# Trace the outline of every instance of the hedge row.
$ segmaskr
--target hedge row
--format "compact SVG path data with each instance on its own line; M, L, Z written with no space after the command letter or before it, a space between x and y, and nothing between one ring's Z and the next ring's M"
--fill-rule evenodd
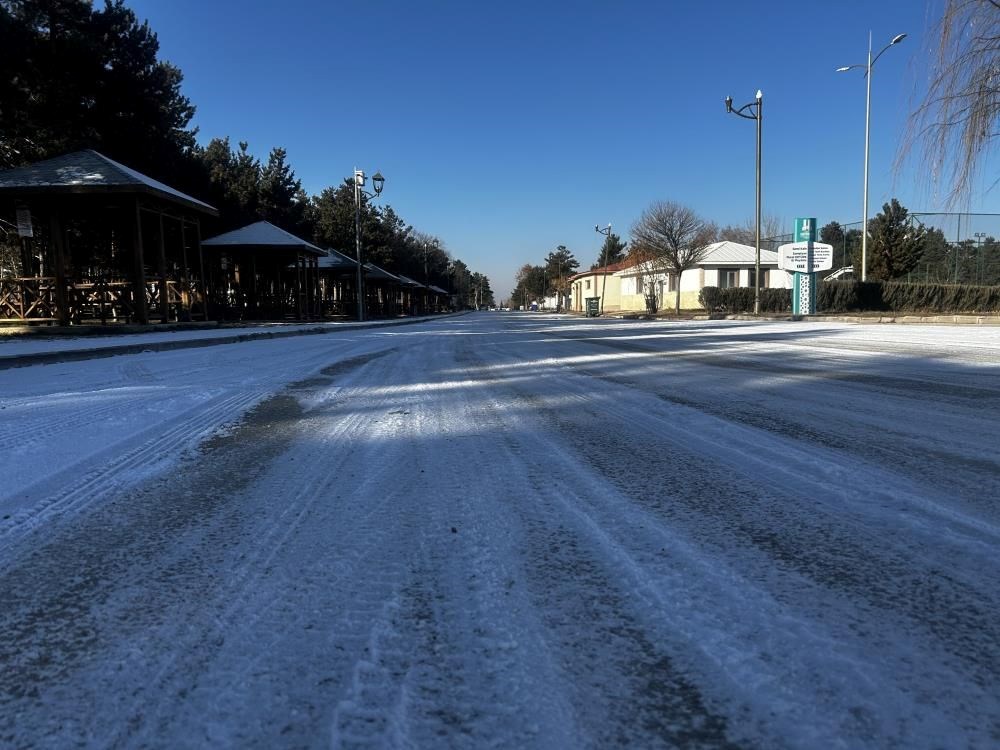
M1000 311L1000 286L971 286L936 284L916 284L897 282L821 281L817 290L817 310L822 313L853 312L991 313ZM699 303L709 313L723 312L733 314L753 312L755 291L749 287L731 288L704 287L699 294ZM787 313L791 311L791 291L787 289L761 289L760 310L764 313Z
M720 288L716 287L704 287L699 294L699 301L702 307L710 313L723 312L735 314L740 313L752 313L754 309L754 289L749 287ZM765 288L760 290L760 311L767 313L783 313L791 311L791 292L787 289L775 289Z
M918 284L893 282L829 281L820 283L818 288L817 307L822 312L872 311L930 313L990 313L1000 311L1000 286L981 286L934 284Z

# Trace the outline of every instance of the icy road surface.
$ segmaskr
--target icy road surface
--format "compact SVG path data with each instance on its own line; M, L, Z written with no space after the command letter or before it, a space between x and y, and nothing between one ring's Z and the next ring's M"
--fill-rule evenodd
M123 747L882 748L993 748L1000 740L1000 328L725 322L646 323L486 313L410 325L0 370L0 747Z

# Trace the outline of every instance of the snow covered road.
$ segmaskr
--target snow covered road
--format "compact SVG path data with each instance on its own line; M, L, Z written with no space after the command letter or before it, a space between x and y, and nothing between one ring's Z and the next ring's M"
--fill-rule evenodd
M483 313L410 325L0 370L0 747L798 747L993 747L1000 743L1000 536L1000 329L735 322L648 323L521 314Z

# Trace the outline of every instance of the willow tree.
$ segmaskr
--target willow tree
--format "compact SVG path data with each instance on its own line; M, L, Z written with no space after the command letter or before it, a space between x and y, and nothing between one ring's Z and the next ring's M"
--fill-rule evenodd
M926 58L929 83L922 99L910 118L907 136L897 162L897 170L914 150L930 168L932 181L944 189L949 203L953 204L970 192L983 161L1000 132L1000 0L944 0L941 14L928 34L932 47Z

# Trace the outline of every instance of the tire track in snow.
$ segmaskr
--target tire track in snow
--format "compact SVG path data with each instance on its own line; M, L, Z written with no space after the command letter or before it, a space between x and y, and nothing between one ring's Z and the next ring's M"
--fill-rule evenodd
M401 439L411 440L395 469L404 492L421 499L426 518L408 581L382 611L365 658L355 665L351 688L337 707L333 725L333 747L403 747L445 744L454 747L581 747L562 685L548 660L543 630L524 589L517 561L519 538L504 510L502 491L505 473L495 465L492 437L473 421L478 414L469 405L479 398L468 382L444 382L427 372L428 382L413 385L408 396L398 398ZM439 345L429 358L440 368L451 361L451 352ZM476 490L470 489L468 476L476 476ZM456 459L466 471L456 473Z
M238 437L239 430L216 441L230 448L220 465L210 463L220 455L206 456L204 472L189 466L188 482L161 480L141 494L126 495L80 520L65 536L37 549L4 577L3 588L12 595L3 623L4 642L17 649L2 660L10 666L9 679L41 691L48 682L52 716L43 724L58 721L58 708L68 700L49 679L82 671L78 685L88 691L101 684L104 688L92 697L91 704L112 705L107 711L81 716L78 711L63 717L62 737L71 736L79 722L104 721L81 733L115 731L120 725L106 723L107 715L128 715L130 730L141 734L148 718L132 709L99 665L95 675L83 657L109 645L100 634L106 629L117 634L114 661L132 665L137 675L166 674L177 661L170 657L191 644L192 635L208 632L213 637L198 645L209 650L218 648L220 619L212 619L208 629L198 626L202 606L225 578L212 578L212 566L232 543L233 521L244 521L245 512L230 495L255 478L254 461L268 458L276 447L265 444L271 436L281 445L282 420L289 415L265 415L255 430ZM260 580L247 575L219 594L227 605ZM23 701L27 697L10 682L0 688L0 703ZM163 610L162 596L175 607L193 608L191 618L175 618L176 613ZM73 580L60 584L60 570L69 560L76 570ZM181 686L172 699L189 691L192 674L187 674L188 687ZM145 680L135 687L137 695L150 687ZM238 616L237 610L230 606L227 616ZM34 629L43 620L44 629ZM158 597L150 602L150 591Z
M940 622L945 627L963 622L966 635L950 636L931 626L935 638L897 641L900 637L892 628L899 625L905 633L911 633L914 623L906 621L913 610L906 607L906 596L917 591L898 593L892 587L891 573L883 577L888 585L877 591L873 602L855 613L856 596L865 596L866 591L850 587L844 592L849 598L840 601L822 593L831 581L821 581L818 589L811 594L793 593L801 584L779 572L797 559L793 554L787 559L779 558L778 572L773 570L773 562L764 561L760 568L751 567L748 572L755 577L759 571L770 571L754 584L745 582L751 593L757 585L766 587L757 591L758 601L743 594L732 599L745 602L746 611L774 609L770 616L753 622L787 622L780 608L800 606L815 600L825 603L815 610L805 607L805 621L815 633L789 631L788 636L801 642L813 639L816 657L810 657L812 682L802 690L802 696L817 695L822 691L853 703L858 695L842 695L826 672L824 667L835 664L859 672L856 678L857 685L879 684L879 688L870 695L872 705L878 706L888 701L885 695L895 692L898 705L911 705L912 712L900 711L906 723L902 729L893 725L896 719L891 710L884 716L873 715L867 708L856 708L855 718L839 728L840 716L829 715L824 722L809 713L815 709L798 696L788 695L790 715L800 710L804 722L826 727L827 739L844 731L864 736L871 726L890 735L898 731L902 737L920 737L923 742L933 744L933 737L944 738L951 736L940 727L951 725L958 736L977 736L984 730L972 719L976 712L965 705L967 698L976 702L990 715L997 715L996 701L986 689L994 670L988 666L982 671L969 662L963 667L941 650L958 648L971 660L986 647L988 653L995 651L988 634L984 638L976 629L984 623L991 631L994 625L973 615L967 618L962 608L951 609ZM642 408L631 395L607 393L607 386L597 391L589 378L572 375L568 368L558 368L558 389L550 392L557 407L550 407L545 396L532 393L537 381L528 383L518 375L511 376L508 385L521 399L528 398L525 408L544 415L561 439L548 448L538 447L538 454L554 453L565 442L584 455L586 463L605 469L631 505L658 510L659 519L647 518L651 527L670 528L683 518L688 533L702 545L709 538L698 519L712 520L711 531L720 532L718 519L730 516L763 528L796 529L790 536L796 540L797 552L807 559L811 557L823 566L856 564L869 558L871 553L852 559L849 546L842 560L831 554L829 534L833 533L834 551L839 540L837 525L834 521L826 527L811 521L809 515L795 518L797 499L787 498L769 508L761 504L754 473L751 485L741 487L726 479L726 475L703 461L703 456L690 452L693 445L714 452L706 441L706 435L670 423L677 413L648 398ZM800 667L763 652L769 663L756 663L750 658L746 664L760 671L760 675L746 675L749 684L767 674L774 674L771 684L784 694L798 681L787 682L789 675L799 673ZM747 654L756 654L761 635L734 625L730 634L726 622L718 622L702 635L709 639L724 636L720 643L729 642ZM601 511L599 529L615 529L637 514L613 503L592 504L592 492L572 496L575 502ZM613 438L600 443L587 439L588 427L598 423L604 424L604 435L646 433L646 444L636 454L637 442L626 441L619 447ZM736 564L752 562L744 555L725 554L726 537L718 537L710 543L716 549L702 553ZM634 524L635 528L615 535L622 549L630 549L641 535L642 524ZM729 500L723 504L694 489L708 477L712 477L712 493ZM687 618L697 623L696 610L682 611L680 620L664 612L665 621L674 621L682 631ZM642 466L653 467L674 484L658 484L652 473L636 475ZM636 480L645 490L662 486L666 497L636 495ZM914 664L906 651L910 646L931 662L925 665ZM775 590L779 595L784 587L793 597L784 602L778 600L766 605ZM876 622L890 629L880 638L866 632ZM894 606L905 613L879 611L888 596L892 596ZM978 687L967 687L965 674L971 670ZM828 604L839 614L831 620L822 607ZM742 615L737 607L730 616L731 623L738 623ZM962 601L975 609L979 602L970 595ZM721 613L733 608L722 599L717 605ZM748 468L727 459L726 463L740 472ZM711 435L710 440L723 439L732 429ZM721 524L723 528L739 531L739 522ZM925 613L923 626L933 625L936 618ZM508 354L497 349L492 356L507 359ZM669 549L677 544L670 545L669 536L659 545ZM698 552L689 546L690 559L697 560ZM948 578L944 576L939 593L946 591ZM872 672L867 661L872 661L882 672ZM879 570L880 560L867 569L872 573ZM748 504L755 510L741 514L741 507ZM680 514L670 503L689 508ZM809 528L818 536L810 540L806 532ZM687 498L684 487L694 491L693 497ZM781 669L788 667L792 671L781 677ZM754 519L753 512L765 511L761 517ZM845 623L860 630L844 630ZM929 717L934 714L940 722L936 725ZM828 664L824 665L823 653L829 654ZM739 441L739 436L730 435L729 441ZM793 728L786 727L778 733L782 735ZM608 424L609 416L618 426ZM681 487L681 491L671 490L671 486ZM866 648L873 648L872 654L865 653ZM614 507L619 513L607 514ZM758 704L759 713L767 708ZM924 701L935 709L923 707Z

